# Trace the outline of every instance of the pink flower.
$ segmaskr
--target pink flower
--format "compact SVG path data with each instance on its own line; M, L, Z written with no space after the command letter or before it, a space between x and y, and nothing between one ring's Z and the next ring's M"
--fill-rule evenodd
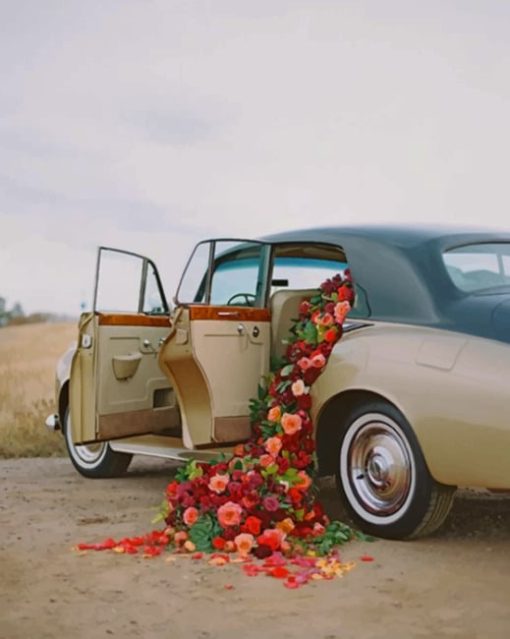
M210 478L208 485L209 489L215 493L220 494L224 492L229 482L229 476L227 475L216 474Z
M197 521L199 514L198 510L195 507L191 506L184 511L183 515L183 519L184 523L188 526L191 526Z
M267 418L268 420L273 422L277 422L280 420L281 416L281 410L279 406L274 406L268 411Z
M265 444L265 448L268 453L274 457L276 457L281 449L282 445L282 440L278 437L271 437L266 440Z
M274 496L271 495L267 496L263 499L263 506L266 511L270 512L274 512L278 510L280 506L278 499Z
M346 316L351 309L351 304L347 301L341 301L336 304L334 312L335 314L335 318L336 322L340 324L344 322Z
M248 555L255 543L255 539L253 535L248 533L241 533L234 538L234 542L237 549L240 555L244 556Z
M235 526L240 524L242 509L240 505L230 501L224 504L218 508L217 514L220 525L224 528L230 526Z
M302 418L296 414L284 413L281 421L284 432L288 435L292 435L301 430L302 424Z
M301 370L305 371L310 368L312 364L311 360L307 357L302 357L297 363Z
M303 380L299 379L292 384L291 388L292 392L295 397L298 397L302 395L306 392L306 388L304 383Z
M315 368L322 368L326 363L326 358L321 353L317 353L319 354L314 355L311 360L312 366Z

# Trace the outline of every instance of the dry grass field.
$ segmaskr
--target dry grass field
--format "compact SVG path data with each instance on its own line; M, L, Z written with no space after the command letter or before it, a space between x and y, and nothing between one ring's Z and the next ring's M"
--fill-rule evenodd
M61 455L65 449L63 439L59 433L51 433L44 425L45 418L54 410L54 383L56 363L60 356L76 338L78 326L74 323L46 323L5 327L0 329L0 457L25 457Z

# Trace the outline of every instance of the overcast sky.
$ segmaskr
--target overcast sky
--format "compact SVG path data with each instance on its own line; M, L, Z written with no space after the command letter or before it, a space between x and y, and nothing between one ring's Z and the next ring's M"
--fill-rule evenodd
M78 314L81 302L90 300L96 247L101 243L146 253L157 261L170 297L187 256L198 239L211 236L257 236L268 232L313 225L382 222L482 224L509 228L510 82L510 3L503 0L307 0L182 0L0 0L0 292L11 304L18 299L27 311L48 310Z

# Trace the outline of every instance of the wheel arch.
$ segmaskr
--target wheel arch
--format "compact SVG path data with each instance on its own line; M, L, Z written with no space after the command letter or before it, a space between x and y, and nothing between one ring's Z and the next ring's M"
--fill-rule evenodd
M322 406L317 418L316 438L317 448L318 471L320 476L335 474L337 462L336 455L336 439L339 429L339 414L346 415L356 406L366 403L377 401L383 401L397 410L405 416L404 411L387 397L377 392L366 389L348 389L333 396Z
M69 404L69 384L70 382L68 378L61 386L58 398L58 410L60 429L63 433L64 427L64 423L65 413L67 408Z

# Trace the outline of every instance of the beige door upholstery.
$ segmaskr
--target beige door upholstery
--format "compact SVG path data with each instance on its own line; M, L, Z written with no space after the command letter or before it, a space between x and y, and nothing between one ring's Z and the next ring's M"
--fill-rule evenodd
M222 307L191 306L180 311L174 331L168 338L160 354L160 365L167 374L177 393L182 416L184 444L190 448L246 440L250 435L249 410L249 400L256 395L258 383L269 368L270 316L267 309L228 306Z
M106 440L133 435L166 431L179 431L180 421L175 394L158 365L158 354L160 343L168 335L170 328L169 317L120 314L98 314L91 320L92 334L91 347L82 348L81 357L91 370L81 379L82 392L88 388L89 401L74 402L81 405L73 407L72 421L75 441L79 442ZM90 418L90 397L94 397L95 411L94 420ZM92 370L92 385L90 380Z

